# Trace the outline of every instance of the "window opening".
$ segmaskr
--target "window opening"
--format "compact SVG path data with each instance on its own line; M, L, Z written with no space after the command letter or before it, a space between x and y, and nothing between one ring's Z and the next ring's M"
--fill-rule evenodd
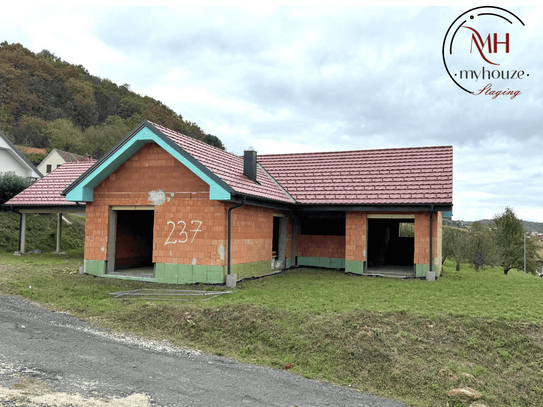
M400 222L399 225L399 237L406 237L410 238L414 237L414 223L412 222Z
M345 221L345 212L330 213L322 212L309 212L300 214L300 235L320 235L341 236L345 236L346 232Z

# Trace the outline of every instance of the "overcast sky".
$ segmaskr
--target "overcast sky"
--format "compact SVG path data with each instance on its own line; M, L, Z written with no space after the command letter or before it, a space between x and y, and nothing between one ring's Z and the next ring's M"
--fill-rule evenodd
M454 146L453 219L474 220L491 217L509 205L524 219L543 223L543 46L543 9L534 7L504 7L525 23L523 27L510 13L511 24L496 16L477 17L466 22L484 38L496 32L501 43L509 33L509 54L502 43L497 45L497 53L487 52L488 41L480 54L472 40L472 31L460 28L454 38L454 53L445 57L451 76L463 70L525 71L522 79L499 79L457 80L464 88L476 93L491 83L491 90L520 91L512 100L512 95L468 94L450 78L443 61L442 48L447 31L456 19L474 6L385 8L260 8L67 7L5 6L0 14L0 41L20 43L36 53L46 48L66 61L85 66L91 74L122 84L129 83L133 91L157 99L206 131L219 137L229 151L239 155L250 145L261 154L447 145Z

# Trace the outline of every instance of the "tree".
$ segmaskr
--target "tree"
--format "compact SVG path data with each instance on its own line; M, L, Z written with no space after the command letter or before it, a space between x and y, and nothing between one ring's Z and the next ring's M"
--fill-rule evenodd
M0 172L0 208L2 208L2 205L13 197L21 192L34 183L34 180L20 177L15 175L4 175Z
M210 134L206 134L203 140L206 143L212 146L225 150L225 148L222 142L219 138L215 136Z
M75 153L79 153L83 144L83 135L80 129L73 124L69 119L64 118L62 119L58 119L50 123L47 128L46 133L49 135L50 143L51 148L57 148L64 151Z
M446 258L450 258L456 262L456 270L459 271L461 263L471 261L468 250L469 244L469 232L466 230L453 227L443 227L442 250L443 262Z
M129 132L131 128L129 123L118 116L109 116L105 122L105 123L99 126L94 126L87 129L84 134L84 140L82 152L91 155L98 160Z
M514 268L523 269L524 265L524 237L525 231L521 220L517 218L513 209L507 206L503 212L494 216L495 232L495 240L499 257L499 262L506 275L510 269ZM537 273L537 265L540 260L536 248L535 243L530 236L526 240L527 254L526 252L527 266L527 272L533 273Z
M495 265L499 264L498 258L496 254L495 241L494 235L491 229L478 222L474 222L469 229L469 243L467 248L469 252L468 257L472 262L476 270L485 265Z

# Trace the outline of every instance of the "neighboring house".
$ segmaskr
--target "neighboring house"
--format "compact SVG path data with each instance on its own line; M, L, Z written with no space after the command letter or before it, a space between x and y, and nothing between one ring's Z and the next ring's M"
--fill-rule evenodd
M53 170L59 167L66 162L75 162L88 160L90 158L84 156L71 153L59 150L55 148L51 151L43 161L38 165L38 169L44 174L49 174Z
M259 156L252 149L239 157L145 120L67 188L63 192L67 201L86 204L85 273L116 278L139 278L143 280L168 283L224 283L228 274L238 279L268 274L274 270L300 265L339 269L356 274L382 274L402 272L410 276L424 277L428 270L441 272L441 229L443 212L450 216L452 209L452 146L436 147ZM414 235L400 235L400 224L411 224ZM137 268L147 272L138 277Z
M31 178L38 179L43 176L41 172L14 146L4 134L0 130L0 174L10 173L25 178Z
M4 206L8 207L11 211L21 214L21 235L19 251L25 253L25 239L26 217L26 213L58 213L57 242L57 251L60 251L61 221L63 213L85 213L85 203L70 202L60 193L78 178L95 163L95 160L88 160L80 162L74 162L68 163L48 174L26 189L5 203Z

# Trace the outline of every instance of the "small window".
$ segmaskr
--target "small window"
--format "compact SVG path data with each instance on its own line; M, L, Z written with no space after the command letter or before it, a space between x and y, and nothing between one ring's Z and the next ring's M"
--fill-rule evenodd
M399 225L399 237L414 237L414 223L408 223L400 222Z
M52 171L52 166L51 164L47 164L47 167L46 172L49 173Z
M63 164L57 164L57 168L58 168Z

